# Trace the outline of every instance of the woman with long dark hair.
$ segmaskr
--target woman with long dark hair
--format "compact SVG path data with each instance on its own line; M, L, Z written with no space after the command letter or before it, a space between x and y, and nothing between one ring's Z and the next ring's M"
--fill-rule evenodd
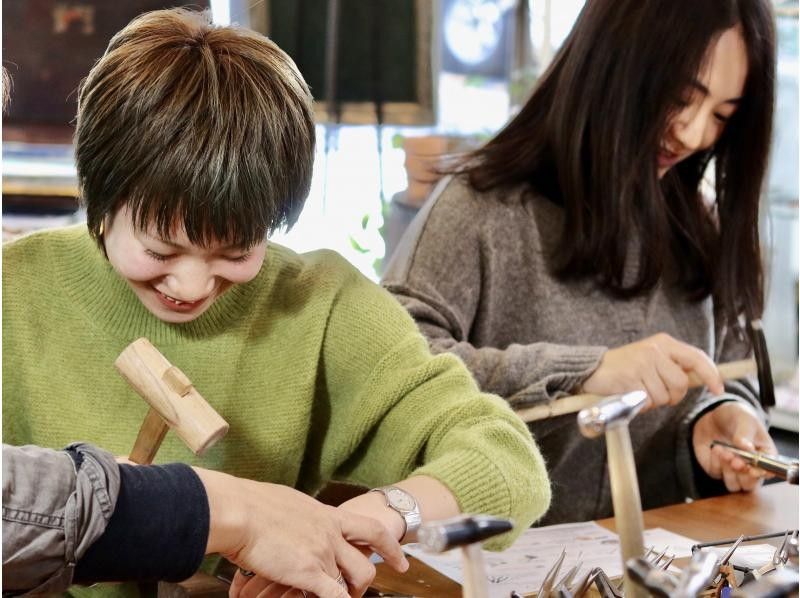
M759 199L768 162L774 94L775 60L774 17L768 0L589 0L564 44L524 107L493 140L452 166L410 228L388 268L383 283L410 311L435 351L456 353L465 361L483 389L506 397L517 408L581 392L608 395L638 389L647 390L651 408L633 422L632 434L644 506L652 507L719 490L750 490L758 484L758 473L708 445L718 438L749 448L774 452L754 387L744 380L724 384L713 364L745 357L750 350L741 322L759 318L763 308L763 271L758 232ZM581 438L572 414L531 424L531 430L547 460L555 497L544 523L604 517L612 512L602 444ZM690 373L704 381L704 390L688 390Z

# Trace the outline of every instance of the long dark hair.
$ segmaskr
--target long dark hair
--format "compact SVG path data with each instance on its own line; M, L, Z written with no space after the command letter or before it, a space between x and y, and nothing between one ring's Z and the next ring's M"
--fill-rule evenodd
M774 97L775 57L775 26L769 0L588 0L569 36L522 110L489 142L450 171L464 173L473 187L481 191L524 184L564 207L565 221L561 243L549 258L554 272L561 279L594 277L601 286L619 297L630 297L650 290L666 275L695 301L713 294L731 323L742 313L758 318L763 308L763 275L758 228L758 206L769 155ZM659 182L656 155L670 116L703 65L710 44L725 31L739 25L747 48L749 69L741 103L715 145L674 166ZM709 210L700 193L700 182L712 157L715 165L716 209ZM638 274L632 281L623 275L631 238L638 238Z

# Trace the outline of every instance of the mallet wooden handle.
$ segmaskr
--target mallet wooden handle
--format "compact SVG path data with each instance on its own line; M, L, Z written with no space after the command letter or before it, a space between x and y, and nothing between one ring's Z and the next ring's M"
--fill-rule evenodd
M173 365L145 338L140 338L129 345L119 356L115 362L115 366L123 377L150 406L149 410L129 457L132 461L142 464L151 463L168 429L173 428L177 434L195 454L200 455L226 433L229 427L227 423L197 391L182 371Z
M557 399L549 403L517 410L517 414L526 422L532 422L571 413L575 413L595 405L608 397L591 394L580 394ZM746 359L717 365L719 372L723 380L733 380L757 373L757 367L754 359ZM696 387L703 386L703 382L698 378L694 372L689 372L689 379L690 387Z

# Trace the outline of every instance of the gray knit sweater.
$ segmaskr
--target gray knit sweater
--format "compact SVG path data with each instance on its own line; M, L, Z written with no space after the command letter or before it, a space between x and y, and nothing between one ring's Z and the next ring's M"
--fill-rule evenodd
M528 191L476 193L458 179L443 179L405 234L383 277L383 284L408 309L436 352L450 351L461 357L484 390L504 396L517 409L568 395L596 369L605 351L662 332L702 349L719 362L743 358L748 351L740 336L715 326L712 301L688 302L678 291L660 286L647 294L630 300L614 299L590 281L562 282L550 275L544 255L558 245L564 215L557 205ZM638 416L630 425L643 504L646 509L673 503L722 487L711 483L694 462L691 446L691 427L699 415L727 400L745 400L757 406L755 386L746 380L726 384L727 394L719 398L694 390L677 406L656 409ZM596 519L612 515L604 441L584 439L577 428L575 414L529 424L547 462L553 488L552 507L540 524ZM626 266L626 276L632 276L638 267L632 258Z

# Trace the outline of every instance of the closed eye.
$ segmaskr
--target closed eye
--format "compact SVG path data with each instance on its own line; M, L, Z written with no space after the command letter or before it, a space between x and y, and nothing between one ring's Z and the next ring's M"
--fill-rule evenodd
M230 257L232 256L226 256L225 259L230 262L237 263L241 263L247 261L251 257L252 253L246 253L239 256Z
M171 258L171 255L166 255L160 254L149 249L145 249L145 253L151 258L157 261L161 262L165 262Z

